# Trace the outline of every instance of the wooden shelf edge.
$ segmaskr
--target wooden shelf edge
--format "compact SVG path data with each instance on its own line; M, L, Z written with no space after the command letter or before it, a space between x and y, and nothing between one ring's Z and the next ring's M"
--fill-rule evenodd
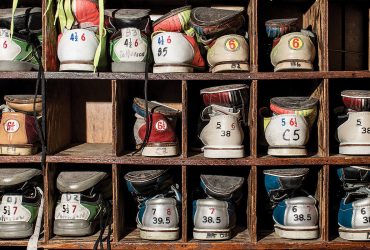
M47 163L67 163L96 164L109 165L113 164L126 165L150 165L197 166L202 166L206 167L211 166L272 166L295 165L342 165L355 164L364 165L370 163L370 156L337 156L339 155L324 157L292 158L287 158L267 157L265 156L256 158L248 157L237 159L215 159L205 158L202 156L191 156L187 158L180 157L182 156L167 158L158 158L135 156L130 156L126 155L122 156L115 156L110 154L97 156L85 155L71 155L67 156L61 155L49 155L45 158ZM4 164L8 163L13 164L41 163L41 158L38 154L34 156L0 156L0 164Z
M370 78L370 71L364 70L362 71L325 71L303 72L264 72L248 73L250 72L242 73L210 73L206 72L194 73L167 73L159 74L149 73L149 80L187 80L191 81L208 80L275 80L286 79L284 80L293 79L330 79L353 78ZM98 73L80 72L45 72L45 78L48 80L58 79L69 80L77 79L84 80L143 80L145 79L144 73L124 73L102 72ZM0 72L0 79L37 79L38 75L37 72Z

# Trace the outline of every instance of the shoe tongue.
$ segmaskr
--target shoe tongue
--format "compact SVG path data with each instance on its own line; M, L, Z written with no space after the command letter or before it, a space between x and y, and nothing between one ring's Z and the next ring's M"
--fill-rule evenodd
M210 175L202 175L200 176L201 182L201 186L206 194L213 198L218 199L227 200L231 199L235 199L236 194L237 192L242 186L244 182L244 178L242 177L232 176Z
M337 173L339 178L343 183L345 185L348 183L352 184L352 186L356 184L360 184L363 185L364 183L368 183L370 180L370 167L366 166L348 166L350 167L338 168Z
M14 15L14 32L25 34L27 31L26 25L30 31L34 33L39 33L42 29L42 19L41 8L37 7L31 8L17 8ZM12 9L0 9L0 27L3 28L10 29L11 23ZM29 16L27 21L27 15Z
M149 196L154 195L158 193L162 190L166 189L173 184L171 175L167 173L167 170L149 170L133 171L128 173L123 177L126 181L127 186L130 192L136 195L141 196Z
M158 102L154 101L148 101L148 109L149 113L159 113L168 116L176 117L180 115L181 111L178 110ZM133 103L133 107L134 111L140 115L140 116L145 117L145 100L140 98L134 98Z
M105 172L99 171L63 171L58 175L57 180L57 187L59 191L63 193L67 192L71 192L78 193L83 192L93 187L106 177L109 175Z
M352 192L347 192L345 199L344 197L345 203L345 204L362 199L366 198L370 198L370 187L362 187Z
M268 175L280 177L299 177L307 175L307 174L309 171L309 169L307 168L292 168L290 169L273 169L265 170L262 172L266 175Z
M125 28L136 28L149 34L149 29L150 19L149 15L150 9L109 9L105 11L105 17L109 19L109 24L106 23L107 28L110 30L117 30Z
M289 110L293 111L300 110L312 109L313 108L317 105L318 101L318 99L311 97L275 97L270 99L270 107L272 111L278 114L282 114L281 113L280 109Z
M13 186L18 185L30 180L35 177L39 175L41 175L41 170L32 168L0 168L0 188L7 188Z

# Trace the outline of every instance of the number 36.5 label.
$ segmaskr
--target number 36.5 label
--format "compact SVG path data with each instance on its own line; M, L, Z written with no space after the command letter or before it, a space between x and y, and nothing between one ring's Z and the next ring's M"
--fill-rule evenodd
M88 219L90 215L90 211L80 203L81 198L81 194L68 194L68 193L62 195L61 202L57 205L55 215L55 219L68 220L78 219L82 220L86 220Z
M14 195L12 196L4 195L0 206L0 222L8 222L25 221L29 221L31 217L31 213L23 206L22 205L22 196L20 195Z

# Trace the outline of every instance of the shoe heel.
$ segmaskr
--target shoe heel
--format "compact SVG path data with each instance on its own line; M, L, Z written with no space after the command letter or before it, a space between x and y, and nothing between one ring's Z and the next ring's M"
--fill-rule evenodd
M269 155L276 156L305 156L307 155L307 151L305 147L305 146L284 147L274 147L270 146L269 148L268 146L268 150L267 154Z
M171 229L172 228L164 229L163 230L157 229L141 228L140 231L140 236L142 239L151 240L159 240L163 241L170 240L175 240L179 239L179 228L175 228Z
M242 145L240 146L229 147L217 146L205 146L204 149L204 157L209 158L243 158L244 156L244 146Z
M199 240L227 240L231 238L231 230L229 229L212 230L210 229L200 229L194 228L193 233L193 238Z

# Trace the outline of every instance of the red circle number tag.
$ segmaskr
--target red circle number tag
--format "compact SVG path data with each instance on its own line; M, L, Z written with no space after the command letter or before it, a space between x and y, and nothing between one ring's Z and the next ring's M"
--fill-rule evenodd
M301 38L297 37L294 37L290 39L289 42L289 47L292 49L297 50L302 48L303 44L303 42Z
M156 130L159 131L163 131L167 129L167 125L166 121L162 120L158 120L155 125Z
M13 133L17 131L19 129L19 125L20 126L18 121L16 120L7 120L4 125L4 127L5 131L9 133Z
M226 50L231 51L235 51L239 49L239 41L237 39L233 38L230 38L226 40L225 45Z

